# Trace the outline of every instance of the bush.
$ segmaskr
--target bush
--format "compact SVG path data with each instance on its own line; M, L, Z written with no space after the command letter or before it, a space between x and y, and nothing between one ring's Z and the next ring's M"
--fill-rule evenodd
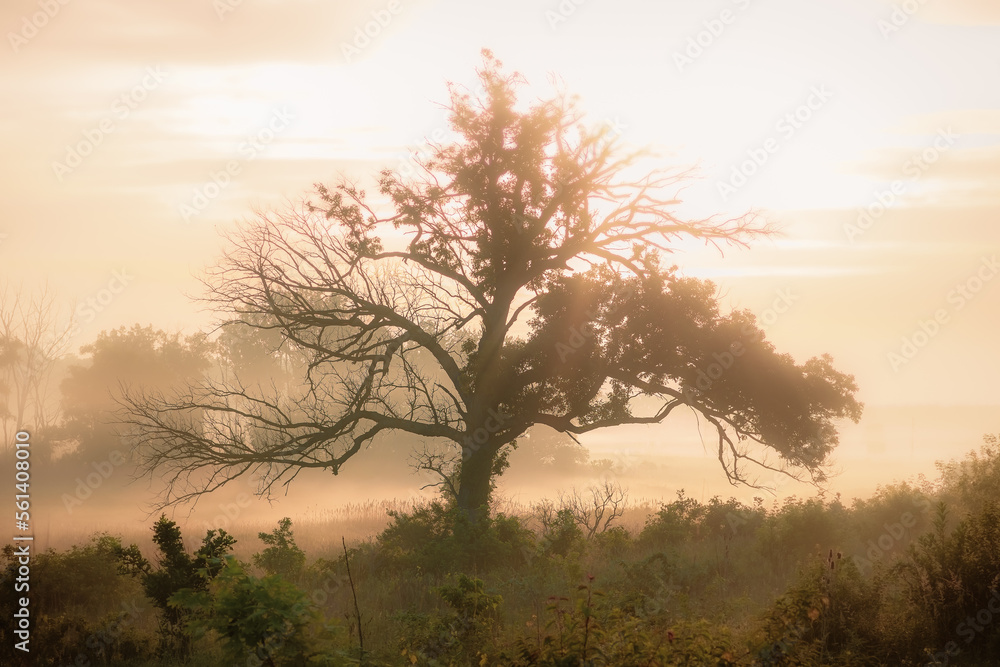
M676 547L680 544L693 538L695 533L695 527L703 514L703 508L697 500L685 497L683 488L677 492L678 499L668 504L664 504L655 515L647 519L645 525L638 538L639 544L650 548L662 548L666 546Z
M30 642L30 653L26 654L18 650L13 650L13 642L4 645L0 652L4 665L10 666L21 665L62 665L119 666L129 664L145 664L153 655L154 641L131 625L137 620L124 612L103 616L95 621L79 616L41 614L33 618Z
M846 521L846 510L838 501L828 504L817 498L800 500L794 497L787 498L779 511L773 512L767 517L757 536L757 550L774 573L793 571L797 565L824 551L824 545L838 545L842 543L842 535Z
M5 563L0 580L5 592L0 598L0 613L13 620L19 595L27 595L30 601L29 610L32 626L29 659L26 664L75 664L79 655L84 655L91 664L115 664L115 660L123 660L147 654L149 648L132 627L142 612L135 603L143 598L140 586L119 574L117 555L121 547L119 539L102 533L83 546L75 546L64 552L49 550L31 557L30 589L19 592L15 590L18 562L14 547L6 544L2 552ZM14 647L13 622L0 624L0 663L14 665L25 655Z
M595 537L596 544L601 555L606 558L622 556L632 544L631 536L626 528L619 526L615 526L602 533L598 533Z
M899 656L885 639L890 634L896 618L886 618L885 582L878 578L870 579L863 576L852 560L830 550L825 557L813 557L803 568L796 583L774 603L763 619L755 650L761 665L867 665L902 664Z
M503 601L500 595L486 593L484 581L461 574L455 585L446 585L434 589L453 610L445 616L433 616L409 612L401 615L404 631L401 643L403 656L418 664L437 665L462 665L479 664L489 643L496 640L499 628L498 611Z
M344 665L353 663L336 651L332 640L337 629L327 624L319 611L309 602L305 593L277 574L259 578L249 575L233 556L224 558L224 565L214 578L206 568L201 571L207 590L184 589L172 595L169 602L171 607L182 611L187 619L192 638L199 639L209 631L216 631L223 639L223 649L227 664L266 664L273 667L307 665Z
M394 521L377 537L377 547L381 564L395 569L416 570L441 574L449 572L480 570L523 565L535 550L532 532L522 526L518 519L500 514L494 517L483 517L475 523L455 508L448 508L440 502L434 502L408 513L388 511Z
M57 615L83 615L91 618L118 611L125 600L140 593L127 579L120 576L118 566L118 554L121 548L120 539L106 534L97 534L84 546L74 546L62 553L51 550L32 556L31 601L33 613ZM4 545L3 558L6 562L3 573L4 585L11 591L18 566L13 545ZM10 603L14 600L2 597Z
M575 667L580 664L595 667L645 667L649 665L668 665L696 667L716 666L723 667L735 664L729 636L705 621L677 624L667 631L650 625L617 607L606 604L603 594L593 589L593 577L588 577L588 582L579 586L573 600L564 596L550 598L546 609L551 616L544 629L538 628L534 636L521 637L500 654L500 664L516 667Z
M154 570L135 545L120 550L118 554L121 570L138 578L146 594L160 611L160 631L163 649L169 652L174 651L186 656L190 651L190 640L185 627L187 618L185 610L168 604L172 595L183 589L205 590L210 579L221 570L221 558L231 550L236 541L223 530L207 532L202 545L192 557L186 553L179 527L162 515L153 528L153 540L160 553L158 561L159 569Z
M548 556L556 556L567 557L573 554L579 555L585 547L583 533L570 509L565 508L557 511L554 517L547 521L543 521L542 533L541 537L543 552Z
M944 503L937 504L933 531L922 536L909 549L906 559L894 568L905 583L907 599L924 616L914 629L926 648L936 650L960 638L971 647L962 652L986 655L1000 645L1000 615L993 612L1000 597L1000 509L995 502L987 502L981 511L967 516L951 531L947 531L948 511ZM981 616L991 617L992 622L983 623Z
M306 555L295 543L291 529L292 522L290 518L286 517L279 521L277 528L270 533L261 532L257 535L261 541L268 546L262 553L253 555L253 563L267 573L280 575L292 581L297 581L301 576L306 560Z

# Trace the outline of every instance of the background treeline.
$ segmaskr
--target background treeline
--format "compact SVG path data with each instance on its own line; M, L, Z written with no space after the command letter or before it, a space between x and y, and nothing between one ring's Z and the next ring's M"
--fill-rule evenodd
M31 574L32 665L928 665L996 665L1000 650L1000 444L995 436L987 436L981 449L959 462L939 465L939 480L894 484L848 506L835 499L790 499L780 503L693 500L680 492L631 533L618 524L626 495L612 482L511 517L497 510L488 521L471 524L451 509L447 498L403 512L391 512L388 528L367 541L306 554L296 543L292 520L284 520L247 546L221 530L183 536L176 523L162 516L152 527L154 549L146 551L105 533L65 551L36 555ZM11 619L16 562L6 550L3 614ZM4 664L19 664L7 622L0 637ZM310 530L336 531L336 526L312 526Z
M38 334L45 350L37 350L0 331L0 426L5 427L4 445L0 447L0 466L13 471L13 434L21 429L31 432L32 505L46 508L36 516L73 520L82 507L91 512L147 503L151 492L144 484L132 484L138 468L121 422L121 392L138 390L167 396L205 380L240 382L264 392L291 393L303 377L305 360L280 341L280 335L247 326L230 326L211 339L203 334L185 336L138 324L100 333L95 341L80 348L81 357L59 351L67 345L49 340L56 334ZM588 451L565 436L540 427L522 439L510 460L519 477L529 480L542 476L585 474L608 469L610 461L589 461ZM416 437L383 437L351 461L351 477L358 480L374 474L387 485L412 488L414 483L412 454L421 445Z

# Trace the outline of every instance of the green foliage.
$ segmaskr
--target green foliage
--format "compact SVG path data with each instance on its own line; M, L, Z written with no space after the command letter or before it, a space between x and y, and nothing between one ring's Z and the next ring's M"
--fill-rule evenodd
M991 500L980 511L968 515L951 531L947 530L948 510L944 503L939 503L936 508L932 532L921 536L909 549L908 558L895 568L905 582L907 598L914 607L922 611L922 622L916 627L925 631L925 639L934 639L933 647L940 647L962 635L969 643L978 640L972 651L982 651L984 646L1000 644L1000 614L989 614L995 618L993 623L982 624L981 634L975 630L975 618L981 610L995 608L1000 597L1000 507Z
M702 514L701 507L697 500L685 497L683 488L677 492L678 499L668 504L664 504L654 516L647 518L645 526L639 536L639 540L641 544L673 545L693 535L694 529Z
M52 616L45 614L36 617L31 636L31 665L64 665L117 666L133 664L143 664L154 656L154 642L135 627L135 619L125 611L106 615L95 620L77 616L58 615ZM16 664L17 655L6 655L6 649L2 654L5 666Z
M629 532L626 528L619 526L614 526L603 532L595 535L595 542L598 549L599 553L606 557L618 557L623 555L632 544L631 536Z
M1 583L6 594L0 596L0 611L6 619L13 619L19 596L28 596L31 622L30 665L50 665L76 664L81 655L92 665L115 665L150 656L152 643L135 628L143 612L138 605L142 598L140 587L133 581L118 574L117 555L121 547L119 538L99 533L89 543L60 552L49 550L31 556L28 587L14 592L19 563L13 545L4 545ZM0 624L0 664L17 665L22 653L14 649L13 622Z
M198 639L213 630L223 639L223 651L227 664L269 665L273 667L307 665L342 665L353 664L336 651L333 639L336 629L328 624L303 591L274 573L261 579L248 574L233 556L223 558L223 564L216 577L209 568L202 568L200 574L205 585L200 589L186 588L171 595L169 605L188 619L188 626L193 638Z
M534 551L533 533L521 525L519 519L501 514L491 517L485 516L474 522L454 507L449 508L438 501L417 508L411 513L389 511L392 522L377 538L379 555L383 565L393 568L439 573L521 566Z
M442 503L399 514L378 540L352 549L351 566L361 609L366 612L363 663L371 667L409 663L431 667L485 665L605 666L702 665L860 667L948 664L993 665L1000 648L1000 505L983 496L980 503L958 503L960 514L938 500L957 497L956 486L936 487L893 484L846 508L836 501L790 499L767 510L759 498L749 507L734 500L699 503L682 495L650 517L639 540L617 527L583 540L578 522L549 503L538 544L517 519L499 516L474 526ZM162 517L153 530L159 557L151 565L134 545L124 549L118 539L101 534L86 545L38 554L32 559L33 664L147 665L151 667L228 664L359 664L354 633L328 624L308 599L326 606L334 618L354 612L343 558L320 559L305 568L288 519L261 537L267 547L255 559L262 568L300 573L299 589L281 575L249 576L239 562L223 559L233 538L212 530L194 555L185 552L178 527ZM180 633L155 640L150 609L140 602L145 585L155 605L174 586L167 599ZM966 489L984 489L996 462L981 455L962 473ZM873 538L893 555L868 568L859 561ZM3 628L2 664L18 665L9 630ZM13 549L6 548L3 586L12 589ZM200 637L197 655L183 655L191 632ZM10 597L4 595L2 613L13 614ZM494 544L495 553L477 551L476 544ZM443 574L474 567L475 576ZM589 571L594 578L567 594ZM601 581L604 595L593 589L593 581Z
M160 611L160 627L161 639L165 647L186 654L190 651L190 639L185 629L187 610L169 604L170 597L182 589L206 590L208 581L220 571L222 566L221 558L231 550L236 541L223 530L208 530L201 546L192 557L185 551L180 530L176 523L162 515L153 528L153 541L159 550L158 569L154 569L141 555L135 545L119 551L119 561L123 570L138 577L146 594Z
M31 566L32 578L30 583L31 603L35 612L40 614L100 616L117 610L124 598L139 593L118 575L117 555L121 546L118 538L105 534L97 534L86 545L72 547L64 552L48 551L32 556ZM7 590L12 590L18 564L13 545L5 545L3 552L5 563L3 580ZM4 601L13 602L9 596L1 596Z
M545 555L567 557L575 553L577 554L584 549L584 535L570 510L565 508L558 510L552 520L543 522L542 535L542 548Z
M845 516L843 506L837 501L829 504L818 498L800 500L793 496L786 499L780 510L769 514L757 536L757 548L767 565L774 571L788 571L811 556L819 553L827 545L843 543L843 538L841 534Z
M253 555L253 563L269 574L277 574L294 581L301 576L306 560L306 555L296 544L293 537L291 528L292 522L290 518L286 517L279 521L277 528L270 533L261 532L257 535L261 541L268 546L262 553Z
M603 604L604 594L593 589L593 577L589 575L587 583L579 586L574 600L564 596L550 597L546 609L550 617L544 628L538 627L534 636L523 636L501 653L500 664L516 667L575 667L580 666L637 667L650 665L725 666L734 664L734 654L728 634L715 628L709 622L683 623L667 629L649 625L619 608Z
M677 492L677 500L663 505L656 514L648 518L644 527L638 538L638 542L645 547L660 548L667 546L676 546L684 542L698 542L712 539L727 540L737 535L755 533L763 523L767 514L762 505L762 500L758 498L753 507L749 507L732 498L723 503L717 495L704 504L686 496L683 488Z
M482 657L489 642L496 640L498 628L498 611L503 601L500 595L486 593L484 581L461 574L455 584L436 587L436 591L451 608L449 614L431 616L411 613L400 615L405 630L402 642L402 655L415 664L436 665L465 665L478 663Z
M996 500L997 492L1000 487L1000 435L986 434L983 438L983 444L978 452L972 451L961 461L940 462L936 465L940 473L941 498L964 512L978 512L988 503Z
M886 625L883 581L864 578L852 561L830 550L826 557L813 557L804 568L797 582L773 604L762 620L761 632L755 641L755 654L761 665L869 665L884 664L875 657L895 651L882 640Z

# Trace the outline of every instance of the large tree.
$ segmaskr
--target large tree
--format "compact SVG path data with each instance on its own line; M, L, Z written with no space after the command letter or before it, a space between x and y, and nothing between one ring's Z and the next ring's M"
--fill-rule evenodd
M420 176L408 181L388 170L381 172L374 200L356 185L317 186L318 199L279 213L263 213L230 237L231 248L205 281L210 299L232 322L280 332L283 343L310 357L300 393L250 391L243 383L209 383L169 398L134 393L127 398L128 421L139 430L150 474L166 472L173 489L164 502L190 499L241 474L258 474L262 492L310 467L337 472L380 434L403 432L450 446L453 457L432 455L426 463L448 480L460 508L473 514L483 507L517 437L537 423L574 436L619 425L660 423L678 408L692 408L716 429L719 460L731 481L751 483L762 466L822 482L827 456L838 442L834 419L860 417L854 379L835 370L828 355L798 365L790 356L777 353L747 311L720 313L712 283L685 277L661 261L684 238L739 245L768 230L754 218L683 220L675 215L675 192L688 174L656 172L638 179L629 176L641 156L623 153L606 131L585 129L574 105L563 96L524 107L515 96L522 81L486 52L479 74L485 95L475 98L453 86L449 118L457 140L435 147Z

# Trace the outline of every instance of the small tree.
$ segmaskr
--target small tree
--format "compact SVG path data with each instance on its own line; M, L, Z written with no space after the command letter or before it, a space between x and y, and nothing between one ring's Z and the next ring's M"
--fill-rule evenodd
M298 547L294 540L291 529L292 522L290 518L286 517L279 521L277 528L270 533L260 532L257 537L268 547L261 553L253 556L253 563L269 574L276 574L292 580L298 578L305 564L306 558L304 551Z
M162 515L153 528L153 540L159 550L158 569L154 569L134 544L120 551L119 556L122 571L138 577L142 583L144 591L161 613L160 632L165 645L186 655L190 650L190 639L185 626L189 614L185 609L168 604L172 595L183 589L202 591L206 590L208 582L221 571L223 564L222 559L232 548L236 540L223 530L207 532L201 547L191 556L185 551L180 529L175 522Z
M606 479L601 484L589 487L585 493L574 489L570 494L560 496L560 504L570 511L576 523L584 529L588 539L605 532L615 520L622 516L627 506L628 492L616 482Z

